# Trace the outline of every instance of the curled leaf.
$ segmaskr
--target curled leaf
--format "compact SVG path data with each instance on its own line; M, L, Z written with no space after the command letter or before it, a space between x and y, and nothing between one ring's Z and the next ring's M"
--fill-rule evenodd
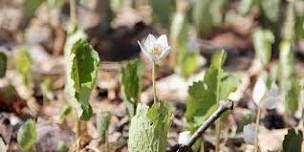
M172 113L172 108L166 103L162 102L158 102L153 104L151 108L143 104L138 104L136 115L131 119L131 123L129 133L128 150L131 152L140 152L144 151L159 152L165 152L166 148L167 138L168 129L169 129L171 125Z
M82 120L87 120L91 117L92 113L92 109L89 103L89 98L91 91L94 87L98 70L99 64L99 58L98 54L89 43L86 39L79 39L74 43L72 43L72 46L66 46L67 50L65 51L67 74L67 79L66 90L70 97L71 105L75 108L79 118ZM76 39L77 38L71 38ZM72 42L72 40L69 41Z
M129 115L132 117L135 115L137 103L139 102L141 90L141 85L142 77L144 72L144 68L142 63L138 61L132 61L121 67L120 77L121 87L122 92L124 99L127 103L128 111L129 111Z

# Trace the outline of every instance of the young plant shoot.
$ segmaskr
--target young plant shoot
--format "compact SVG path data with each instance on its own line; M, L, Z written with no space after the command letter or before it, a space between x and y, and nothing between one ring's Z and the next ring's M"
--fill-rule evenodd
M168 129L170 128L172 119L172 109L167 102L161 102L157 99L155 78L156 62L166 57L170 51L170 47L168 44L166 35L162 35L158 38L155 38L153 35L149 34L147 38L143 44L138 41L139 46L146 57L152 62L153 66L152 70L153 94L154 104L150 107L142 103L138 103L135 116L131 119L131 123L129 133L128 150L131 152L140 152L144 151L159 152L165 152L166 148L167 137Z
M257 107L256 123L254 125L253 123L248 125L244 127L243 134L244 139L246 143L250 144L254 144L255 150L255 152L258 152L259 148L258 143L259 123L260 125L261 110L264 109L275 109L277 104L280 100L279 89L275 82L272 82L271 87L267 92L267 86L262 74L262 76L259 76L253 90L253 101L256 103ZM253 126L255 126L255 128L253 131ZM255 139L253 141L252 137L253 138Z

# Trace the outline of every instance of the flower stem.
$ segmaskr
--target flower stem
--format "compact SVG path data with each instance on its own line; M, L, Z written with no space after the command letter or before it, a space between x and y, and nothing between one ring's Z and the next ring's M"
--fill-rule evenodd
M76 138L77 136L76 144L76 148L77 152L80 152L80 142L81 134L80 136L81 130L80 132L81 125L81 121L77 118L77 114L76 116Z
M76 13L77 15L76 10L76 0L70 0L70 15L72 24L75 25L77 24L77 16Z
M259 147L258 144L258 140L259 126L261 111L261 109L258 105L257 109L258 107L257 111L256 122L255 134L254 149L255 149L254 152L258 152Z
M156 86L155 77L156 73L155 72L156 67L156 63L157 62L153 61L152 72L152 76L153 90L154 103L158 102L157 101Z
M221 118L219 118L216 122L216 145L215 149L216 147L215 151L218 152L220 151L220 142L221 128Z

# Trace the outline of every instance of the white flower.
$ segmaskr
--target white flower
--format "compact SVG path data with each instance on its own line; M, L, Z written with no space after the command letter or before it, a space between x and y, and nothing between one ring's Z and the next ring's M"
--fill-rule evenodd
M260 103L260 106L267 109L274 109L279 101L280 101L279 89L275 82L272 82L271 88L270 89L267 94Z
M158 61L166 57L170 51L170 47L168 44L167 36L166 35L162 35L156 39L152 34L149 34L147 38L144 42L143 45L138 41L138 43L141 49L145 56L152 61Z
M248 144L252 144L253 146L256 134L255 125L256 124L252 123L250 124L248 124L243 127L243 137L244 141Z
M252 97L254 102L258 105L259 103L265 95L267 90L267 87L265 82L263 78L264 77L259 76L261 77L258 77L257 81L254 87Z
M194 52L199 50L199 44L198 40L196 36L190 36L187 43L188 49L190 52Z
M180 133L179 132L178 140L178 144L187 144L185 143L189 141L188 140L191 138L191 134L190 131L185 131Z

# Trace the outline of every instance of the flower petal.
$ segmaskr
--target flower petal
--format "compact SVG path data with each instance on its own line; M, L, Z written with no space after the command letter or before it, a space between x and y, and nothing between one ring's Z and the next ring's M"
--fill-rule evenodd
M268 92L266 97L260 102L260 107L267 109L275 109L276 106L280 100L279 89L277 85L273 82L271 88Z
M190 131L184 131L180 133L179 132L178 140L178 144L186 144L186 141L187 143L190 138L191 138L191 134Z
M255 125L256 124L252 123L250 124L248 124L243 127L243 137L244 141L248 144L252 144L253 146L256 134Z
M146 49L150 49L156 41L156 39L154 35L150 34L149 34L144 42L144 47L145 45Z
M162 35L159 37L158 38L156 41L156 43L160 44L162 47L168 47L169 46L168 43L167 36L163 34L164 35Z
M279 96L279 89L275 82L272 82L271 89L270 89L268 94L271 96Z
M162 51L159 57L157 57L157 60L160 60L164 58L169 54L171 49L170 46L166 46L168 47L162 48Z
M276 96L270 96L268 97L267 97L263 100L262 101L261 100L260 107L271 110L271 109L275 109L279 101L280 101L280 97Z
M156 59L154 55L150 52L149 52L145 46L141 46L143 45L139 42L141 41L137 41L141 49L141 50L146 57L151 61L155 61Z
M259 103L262 99L265 96L266 92L267 89L266 84L262 77L260 77L262 76L258 77L258 79L254 87L252 95L253 100L256 104L260 104Z
M199 50L199 44L198 40L196 36L190 36L188 40L187 45L189 52L194 52Z

